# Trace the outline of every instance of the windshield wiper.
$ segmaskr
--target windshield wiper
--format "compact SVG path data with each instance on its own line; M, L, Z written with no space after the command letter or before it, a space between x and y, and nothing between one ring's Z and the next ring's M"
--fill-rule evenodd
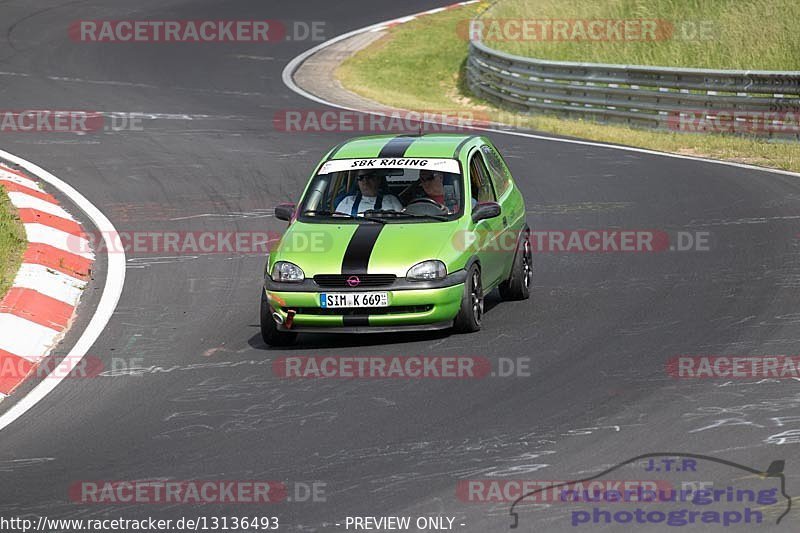
M374 214L386 214L398 216L402 216L416 218L429 218L441 221L450 221L447 217L442 215L428 214L417 214L394 210L376 210L373 209L365 211L365 213Z
M365 220L382 224L386 222L377 218L366 216L355 216L349 213L341 212L337 211L323 210L306 210L301 213L304 215L315 215L330 216L334 218L340 217L357 220Z

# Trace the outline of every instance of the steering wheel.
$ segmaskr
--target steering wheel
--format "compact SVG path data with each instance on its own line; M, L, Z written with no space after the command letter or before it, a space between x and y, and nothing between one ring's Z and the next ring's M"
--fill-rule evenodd
M440 212L436 214L448 214L449 212L448 208L432 199L427 197L421 197L410 201L403 210L408 211L411 207L416 205L422 207L424 212L425 211L424 207L433 207Z

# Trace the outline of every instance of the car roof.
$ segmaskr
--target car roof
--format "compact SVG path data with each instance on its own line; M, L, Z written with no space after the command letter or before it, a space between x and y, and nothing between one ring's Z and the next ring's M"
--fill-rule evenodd
M384 157L403 158L417 158L421 157L436 158L458 158L460 149L471 140L480 138L476 135L454 134L427 134L423 135L385 135L361 137L351 139L332 149L327 159L346 159Z

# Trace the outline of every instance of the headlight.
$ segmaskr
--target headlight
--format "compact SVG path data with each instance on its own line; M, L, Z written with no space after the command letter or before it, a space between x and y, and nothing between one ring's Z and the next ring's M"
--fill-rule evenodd
M418 263L409 269L406 275L407 279L414 281L436 280L445 278L447 274L446 267L443 262L436 260L428 260Z
M305 278L303 270L293 263L283 261L279 261L274 264L271 276L274 281L285 282L302 282Z

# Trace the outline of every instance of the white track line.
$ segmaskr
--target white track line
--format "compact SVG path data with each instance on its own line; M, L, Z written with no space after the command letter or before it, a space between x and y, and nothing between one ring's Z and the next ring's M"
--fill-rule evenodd
M708 163L796 177L800 177L800 173L745 164L693 156L689 156L633 147L615 145L599 142L574 139L567 139L517 131L475 126L462 126L466 129L528 138L547 141L612 149L658 156ZM386 116L387 114L372 110L363 110L328 101L304 90L294 82L293 76L298 67L307 59L319 51L341 41L360 34L381 29L386 29L387 25L400 19L392 20L378 23L342 34L311 48L292 59L286 66L282 73L282 80L285 85L294 92L308 99L327 106L371 115ZM424 15L425 11L410 16L413 17ZM436 124L436 122L422 120L422 122Z
M118 303L124 286L126 258L121 245L116 229L104 214L80 193L70 185L44 169L32 163L0 149L0 157L22 167L30 173L59 190L63 194L75 205L83 211L103 236L107 250L119 250L119 253L107 253L107 273L102 295L89 323L75 344L53 373L54 378L41 381L36 387L18 401L6 412L0 416L0 430L4 429L27 412L52 391L80 362L98 338L111 318Z

